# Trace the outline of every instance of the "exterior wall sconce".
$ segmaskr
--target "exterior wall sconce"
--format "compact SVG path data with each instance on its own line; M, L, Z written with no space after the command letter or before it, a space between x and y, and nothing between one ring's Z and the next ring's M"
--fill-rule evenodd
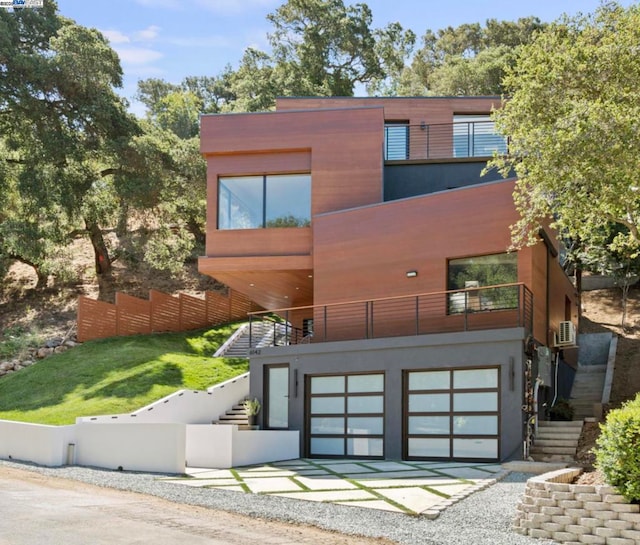
M420 129L424 131L426 130L427 126L425 121L423 121L425 120L421 121L420 125Z
M406 272L406 277L409 278L413 278L418 276L418 271L416 270L411 270Z

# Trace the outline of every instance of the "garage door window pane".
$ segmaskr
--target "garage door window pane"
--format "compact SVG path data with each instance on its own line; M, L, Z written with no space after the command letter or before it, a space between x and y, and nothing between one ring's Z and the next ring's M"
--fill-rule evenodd
M347 424L348 426L347 433L354 435L383 435L383 417L350 417Z
M447 416L409 416L409 434L416 435L448 435L450 432L450 418Z
M450 371L433 371L431 372L411 372L409 375L409 390L441 390L450 388Z
M454 439L453 445L454 451L453 456L460 458L469 458L494 459L498 458L498 446L497 439Z
M497 369L479 369L475 370L466 370L454 371L454 389L463 389L498 388L498 376Z
M313 377L311 380L311 388L312 394L337 393L344 393L345 387L345 378L341 376L333 376L329 377Z
M311 419L311 434L344 434L345 418L325 417L315 417Z
M383 413L383 396L357 396L357 397L348 397L348 412L353 414L374 413Z
M498 407L498 397L496 392L483 392L479 393L454 393L454 412L482 412L497 411Z
M450 408L450 398L449 394L411 394L409 397L409 412L449 412Z
M459 416L454 416L453 422L454 424L454 428L453 433L457 435L498 435L498 421L497 416L492 415L482 416L477 416L461 415Z
M450 458L450 444L449 439L435 439L411 438L408 445L409 451L409 456L416 457L425 457Z
M311 452L315 455L344 455L344 439L340 438L323 438L313 437L311 440Z
M311 414L344 414L345 408L344 397L317 397L311 399Z
M347 438L347 455L352 456L383 456L383 439L357 438Z
M348 383L348 393L374 392L383 392L384 388L384 375L380 374L376 374L374 375L353 375L347 377Z

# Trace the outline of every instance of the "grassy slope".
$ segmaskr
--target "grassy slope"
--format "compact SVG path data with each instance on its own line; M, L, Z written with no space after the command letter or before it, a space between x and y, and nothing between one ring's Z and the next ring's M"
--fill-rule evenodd
M0 419L62 425L73 423L77 416L83 416L131 412L180 389L202 389L248 371L248 361L244 359L226 359L210 357L237 327L232 325L211 330L114 338L88 342L64 353L54 355L33 366L0 379Z

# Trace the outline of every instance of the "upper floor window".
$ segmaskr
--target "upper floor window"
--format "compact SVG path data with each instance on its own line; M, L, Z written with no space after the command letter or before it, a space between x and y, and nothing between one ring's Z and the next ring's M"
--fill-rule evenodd
M512 286L482 289L487 286L497 286L507 284L515 284L517 280L517 252L463 258L450 260L448 264L448 290L466 290L449 294L449 313L455 313L471 311L509 309L518 308L518 286ZM476 290L472 288L482 288Z
M306 227L310 225L311 211L311 174L294 174L292 175L276 175L229 177L219 177L218 206L218 229L249 229L279 227Z
M408 122L396 122L390 121L385 123L384 132L384 156L385 160L405 160L409 158L409 127Z
M495 126L489 115L454 115L454 126L453 130L454 146L454 157L475 157L492 156L495 150L499 153L506 153L507 149L505 138L495 132Z

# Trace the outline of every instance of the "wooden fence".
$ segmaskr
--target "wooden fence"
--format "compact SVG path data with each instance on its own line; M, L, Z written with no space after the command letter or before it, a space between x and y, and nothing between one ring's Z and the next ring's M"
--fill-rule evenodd
M101 338L160 332L169 332L193 330L247 318L247 313L260 310L258 306L243 295L230 289L227 295L216 292L206 291L204 299L184 294L173 296L154 290L150 290L148 300L142 299L117 292L114 304L104 302L81 296L78 301L77 324L77 337L80 342Z

